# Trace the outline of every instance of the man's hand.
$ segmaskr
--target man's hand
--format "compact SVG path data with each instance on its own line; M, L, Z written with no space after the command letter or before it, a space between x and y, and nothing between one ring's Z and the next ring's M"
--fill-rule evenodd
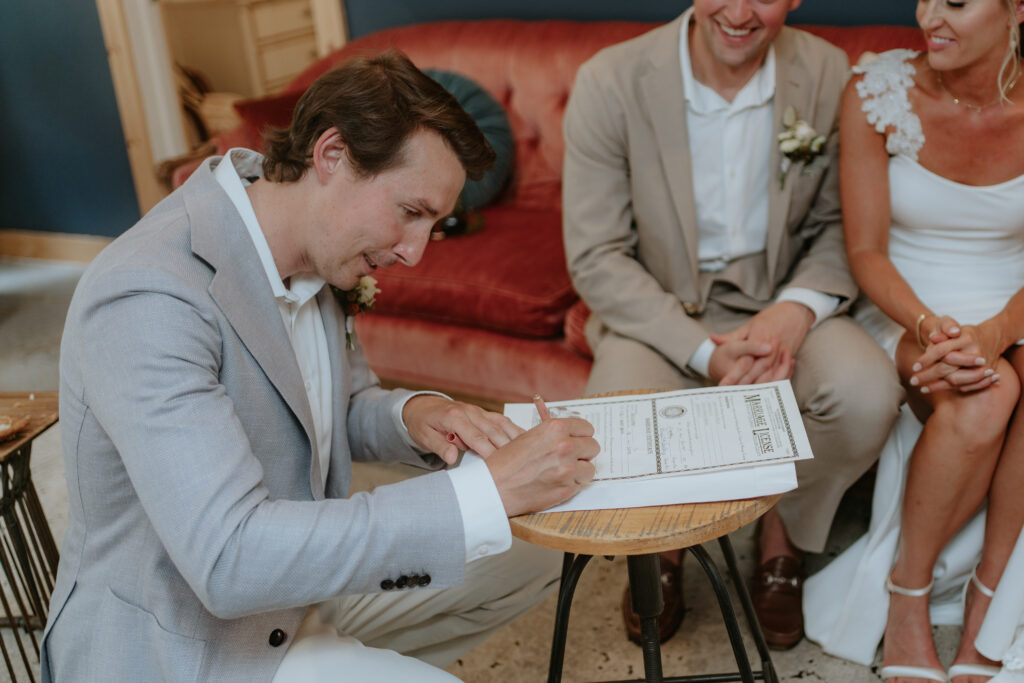
M709 364L709 376L720 385L748 384L786 379L791 376L795 366L795 356L814 321L814 314L809 308L796 302L784 301L772 305L757 314L737 329L723 335L712 335L711 339L716 345Z
M414 442L425 450L435 453L449 464L454 464L458 456L458 451L470 449L485 458L523 433L522 429L502 415L468 404L432 395L418 395L408 400L403 408L402 417Z
M595 469L590 461L599 453L599 445L593 437L594 429L590 423L578 418L548 419L494 452L486 461L508 517L546 509L567 500L593 479Z

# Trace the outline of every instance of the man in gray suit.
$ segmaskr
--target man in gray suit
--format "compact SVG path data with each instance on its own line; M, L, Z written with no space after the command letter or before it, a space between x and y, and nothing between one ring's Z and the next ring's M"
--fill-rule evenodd
M266 158L242 148L208 160L184 184L99 255L82 278L70 308L62 345L60 407L69 499L69 524L41 651L43 681L263 681L454 680L440 668L538 601L558 578L558 554L511 542L507 517L565 501L592 477L597 446L590 425L579 419L550 420L525 434L503 417L435 394L381 390L355 339L348 344L344 313L326 283L348 291L375 269L419 261L434 222L451 211L467 175L480 175L494 156L474 122L447 93L397 52L352 61L320 78L298 102L290 129L269 135ZM458 447L472 449L460 466L348 497L352 461L404 461L436 468L455 462Z
M873 463L896 415L903 391L881 349L844 314L857 293L845 259L839 204L837 157L837 114L848 67L846 55L824 41L783 25L800 0L695 0L693 8L665 26L599 53L580 69L565 116L564 223L567 258L576 289L594 313L586 330L596 359L586 391L593 393L632 388L685 387L791 379L816 458L797 464L799 486L763 518L753 599L770 645L792 646L802 637L802 552L821 552L842 494ZM660 626L663 639L672 634L682 617L678 556L663 558L666 607ZM639 635L626 595L622 606L631 637Z

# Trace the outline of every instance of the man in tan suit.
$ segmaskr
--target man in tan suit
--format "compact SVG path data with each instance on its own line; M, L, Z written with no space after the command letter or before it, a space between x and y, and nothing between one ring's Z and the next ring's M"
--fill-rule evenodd
M565 117L564 224L567 258L576 289L594 313L586 329L596 359L586 391L741 384L789 378L801 408L815 458L797 465L799 489L787 494L762 522L753 600L770 645L792 647L802 636L803 552L821 552L842 493L872 465L896 415L903 393L893 368L880 348L844 314L857 293L844 254L837 175L838 105L849 67L844 53L822 40L783 25L787 15L801 0L695 0L694 7L669 24L600 52L580 68ZM678 554L662 559L666 606L660 625L662 638L670 636L683 616ZM793 120L805 120L815 131L798 131L819 141L805 145L803 158L791 159L780 148L779 133L798 128ZM638 635L638 627L625 595L623 608L631 638Z

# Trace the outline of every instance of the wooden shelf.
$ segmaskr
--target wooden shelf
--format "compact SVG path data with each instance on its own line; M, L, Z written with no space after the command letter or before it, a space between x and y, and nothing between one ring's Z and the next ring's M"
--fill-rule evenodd
M235 93L244 97L257 97L277 91L324 53L329 45L322 34L341 35L344 27L322 25L318 16L315 22L315 0L160 0L168 45L173 61L196 70L207 78L213 91Z

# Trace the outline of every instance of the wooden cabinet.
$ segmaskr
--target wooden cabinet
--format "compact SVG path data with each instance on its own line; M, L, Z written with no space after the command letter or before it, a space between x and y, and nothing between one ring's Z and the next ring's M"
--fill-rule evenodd
M235 93L247 97L261 96L277 91L332 46L324 35L341 35L344 27L326 26L315 12L319 0L160 0L169 49L174 60L182 65L196 69L208 78L213 90Z

